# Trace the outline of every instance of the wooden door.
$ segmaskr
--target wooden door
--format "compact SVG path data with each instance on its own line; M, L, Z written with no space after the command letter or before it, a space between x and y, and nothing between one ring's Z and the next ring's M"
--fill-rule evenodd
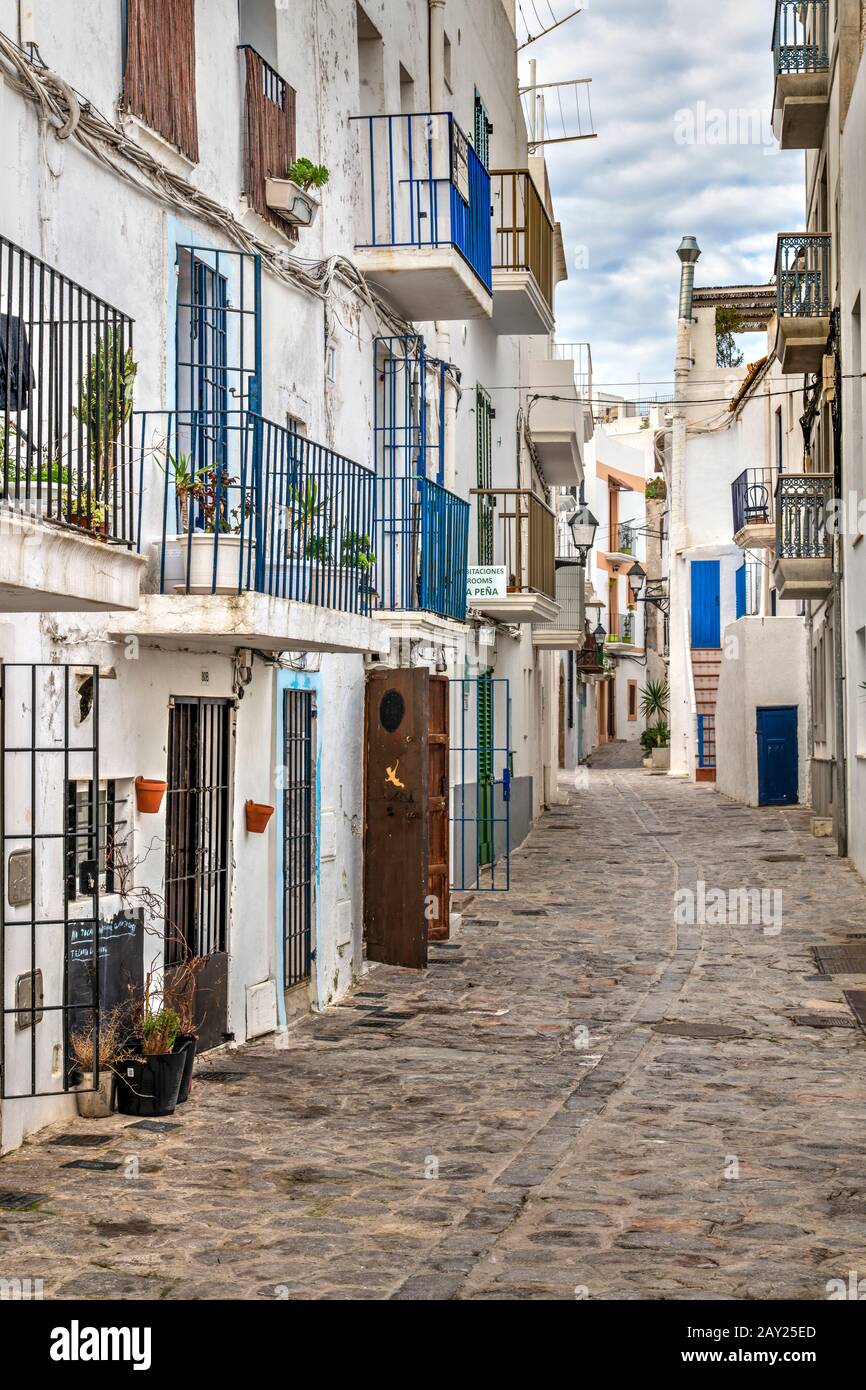
M430 828L428 731L430 723L430 675L425 669L375 671L368 676L366 704L365 824L364 841L364 921L367 958L372 961L421 969L427 964L428 924L426 914L430 875Z
M429 823L428 940L447 940L449 936L450 908L449 813L449 704L450 682L447 676L431 676L429 683L428 755L429 781L428 811Z

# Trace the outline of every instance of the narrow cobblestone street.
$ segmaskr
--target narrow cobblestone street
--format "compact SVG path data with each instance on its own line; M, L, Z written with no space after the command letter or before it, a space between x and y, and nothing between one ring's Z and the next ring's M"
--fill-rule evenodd
M855 977L818 977L810 948L866 933L866 891L854 872L809 834L808 813L744 810L713 791L605 763L599 754L586 789L550 813L513 859L513 891L472 902L458 940L432 949L427 975L376 967L341 1008L300 1021L287 1036L205 1059L191 1099L163 1133L132 1128L126 1117L45 1130L0 1164L0 1187L40 1194L29 1211L0 1211L0 1272L43 1279L46 1298L638 1299L825 1299L827 1281L866 1267L866 1040L858 1027L800 1027L791 1016L816 1011L849 1017L842 991L865 984ZM782 889L782 927L675 924L674 893L701 881L713 887ZM111 1136L105 1147L77 1151L51 1141L85 1130ZM80 1158L120 1165L102 1172L67 1166ZM704 1024L707 1036L683 1036L682 1024Z

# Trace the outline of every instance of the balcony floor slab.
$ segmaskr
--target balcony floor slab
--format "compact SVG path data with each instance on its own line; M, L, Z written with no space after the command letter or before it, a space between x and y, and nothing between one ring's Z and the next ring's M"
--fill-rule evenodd
M533 647L542 650L567 650L582 651L586 641L585 631L581 630L554 630L541 627L533 629L532 636Z
M476 604L477 609L488 617L504 623L540 623L554 621L560 612L560 606L548 595L533 591L507 594L500 598L484 599Z
M171 648L189 648L220 651L249 646L266 652L305 651L340 654L377 652L380 641L377 623L369 617L255 593L229 595L143 595L139 610L128 617L118 616L111 630L122 636L133 636Z
M776 559L773 574L773 582L780 600L802 600L821 601L827 598L832 590L833 581L832 558L798 558L782 557Z
M821 316L786 317L777 320L776 353L783 375L801 375L821 371L823 360L830 331L830 318Z
M453 247L397 247L355 248L355 263L369 281L380 289L403 316L414 322L467 320L493 317L493 297L460 253Z
M497 334L520 336L547 335L553 331L555 324L554 314L543 295L534 274L529 271L493 270L493 325Z
M829 71L812 73L794 73L780 74L777 78L774 98L773 129L781 148L785 150L804 150L821 149L829 102Z
M752 522L745 525L734 536L735 543L744 550L774 550L776 542L775 524L771 523Z
M98 540L72 528L57 527L8 508L0 511L0 612L103 612L117 609L134 610L138 607L142 573L146 565L144 558L127 549Z

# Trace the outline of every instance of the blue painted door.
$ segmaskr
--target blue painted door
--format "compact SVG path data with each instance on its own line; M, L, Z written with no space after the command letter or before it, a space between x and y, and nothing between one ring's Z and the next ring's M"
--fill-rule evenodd
M759 784L759 804L768 806L797 804L798 800L798 718L796 706L795 707L759 708L757 712L757 745Z
M720 561L691 561L691 642L692 648L720 648Z

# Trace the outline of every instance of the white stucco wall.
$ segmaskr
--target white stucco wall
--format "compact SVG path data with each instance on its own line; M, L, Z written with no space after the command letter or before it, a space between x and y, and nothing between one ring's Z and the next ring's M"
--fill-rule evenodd
M810 722L808 641L805 620L794 617L746 617L725 626L716 718L717 750L717 784L719 791L749 806L759 805L759 785L756 729L758 709L784 706L797 708L799 803L808 806L810 798L809 730Z

